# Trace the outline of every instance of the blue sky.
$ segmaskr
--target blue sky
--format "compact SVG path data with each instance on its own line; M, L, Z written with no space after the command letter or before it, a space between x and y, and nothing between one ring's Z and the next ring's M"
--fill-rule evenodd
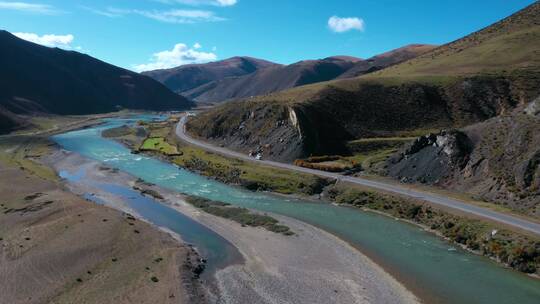
M0 0L0 28L17 34L21 37L47 45L77 50L111 63L137 71L195 62L202 62L242 55L257 57L281 63L292 63L300 60L322 58L335 55L348 55L366 58L411 43L440 44L454 40L490 24L534 2L534 0L416 0L412 1L386 0L154 0L83 1L77 0L63 1L31 0L5 1Z

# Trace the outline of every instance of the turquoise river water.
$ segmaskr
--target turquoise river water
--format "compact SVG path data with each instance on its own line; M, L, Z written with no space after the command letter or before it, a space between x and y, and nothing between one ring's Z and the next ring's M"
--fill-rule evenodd
M317 226L345 240L370 257L428 303L502 303L515 304L540 303L540 281L500 266L486 258L471 254L413 225L373 213L350 208L286 198L266 193L248 191L217 182L153 158L129 153L129 149L113 141L101 137L101 130L133 122L139 119L152 119L152 116L141 116L128 119L108 119L104 125L57 135L52 138L65 149L104 163L159 186L184 193L221 201L262 211L285 215ZM228 259L226 254L229 244L181 216L173 209L161 207L149 207L139 201L137 211L152 222L177 232L184 238L186 234L190 242L196 244L208 258L209 267L214 267ZM126 189L111 189L111 191L130 191Z

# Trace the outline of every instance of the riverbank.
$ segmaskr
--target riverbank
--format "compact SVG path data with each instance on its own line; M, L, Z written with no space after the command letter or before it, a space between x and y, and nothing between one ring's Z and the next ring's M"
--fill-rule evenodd
M45 179L22 167L15 167L8 163L0 161L0 246L0 303L13 304L22 303L150 303L203 303L203 301L195 302L191 299L194 290L188 285L191 265L186 262L195 258L192 249L176 241L169 235L158 230L144 222L138 221L126 214L110 208L93 204L67 191L56 182Z
M205 285L204 281L199 278L204 269L204 261L197 249L193 245L188 243L177 233L166 227L157 225L149 221L141 214L132 208L126 203L125 198L120 195L106 191L100 188L98 184L117 185L132 188L137 182L134 177L100 163L85 158L77 154L58 149L43 161L52 168L60 175L69 175L70 182L65 178L62 182L63 186L72 193L85 199L87 204L98 204L122 212L126 217L146 224L154 230L159 231L174 241L178 246L186 248L189 253L182 261L180 268L180 279L178 283L185 291L186 303L216 303L215 290L210 289L214 286ZM140 234L139 230L132 226L134 233ZM158 259L160 264L163 260L158 256L154 262ZM238 259L235 263L242 262Z
M413 295L379 267L346 243L331 235L310 225L281 216L271 215L296 232L296 236L287 236L267 231L261 228L244 227L240 224L204 213L185 202L183 195L153 186L152 190L156 191L164 198L163 202L168 204L180 212L202 223L222 236L238 248L245 260L244 264L233 265L217 272L216 277L221 299L226 303L275 303L279 300L297 303L412 303L417 301ZM137 179L121 172L114 173L110 170L100 170L100 164L85 161L72 155L57 158L55 165L57 170L75 170L83 164L86 177L109 182L119 183L132 187L137 183ZM95 197L100 195L98 189L93 189ZM72 189L85 192L91 189Z
M414 200L385 193L379 193L367 188L354 185L345 185L341 184L326 188L323 197L337 204L371 211L402 220L420 227L426 231L433 233L453 243L474 254L487 257L500 264L527 274L534 278L539 278L540 268L540 249L538 245L540 241L537 237L524 233L519 233L480 219L451 213Z

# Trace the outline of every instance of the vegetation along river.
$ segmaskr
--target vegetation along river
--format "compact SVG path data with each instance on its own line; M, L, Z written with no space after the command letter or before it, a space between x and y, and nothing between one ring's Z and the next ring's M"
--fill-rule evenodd
M65 149L104 163L154 184L179 192L203 197L266 212L270 212L292 217L319 227L345 240L365 253L427 302L448 303L540 303L540 281L500 266L486 258L469 253L416 226L384 216L355 209L288 198L260 192L252 192L223 184L198 175L178 167L147 156L131 154L129 149L114 141L100 137L103 129L115 127L141 119L152 119L152 116L138 116L131 119L108 119L104 125L57 135L52 138ZM157 211L147 206L136 208L139 213L150 221L179 233L183 238L193 223L170 208L161 208ZM226 258L221 254L209 254L213 251L229 252L218 247L231 245L197 226L195 233L188 233L189 242L194 243L207 256L210 269Z

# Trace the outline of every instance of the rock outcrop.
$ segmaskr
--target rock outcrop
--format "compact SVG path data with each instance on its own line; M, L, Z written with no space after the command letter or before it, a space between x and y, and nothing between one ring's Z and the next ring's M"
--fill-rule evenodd
M418 138L410 144L401 152L395 155L388 160L388 164L389 168L388 173L391 177L397 178L404 182L438 183L456 170L461 170L465 165L472 150L472 145L469 138L462 132L455 129L450 131L443 131L437 134L429 134Z
M539 99L520 107L514 111L465 128L459 131L443 132L437 135L433 134L416 139L413 143L389 159L385 164L387 174L404 182L418 182L436 185L449 189L468 193L479 199L500 204L535 217L540 217L540 114L535 110Z

